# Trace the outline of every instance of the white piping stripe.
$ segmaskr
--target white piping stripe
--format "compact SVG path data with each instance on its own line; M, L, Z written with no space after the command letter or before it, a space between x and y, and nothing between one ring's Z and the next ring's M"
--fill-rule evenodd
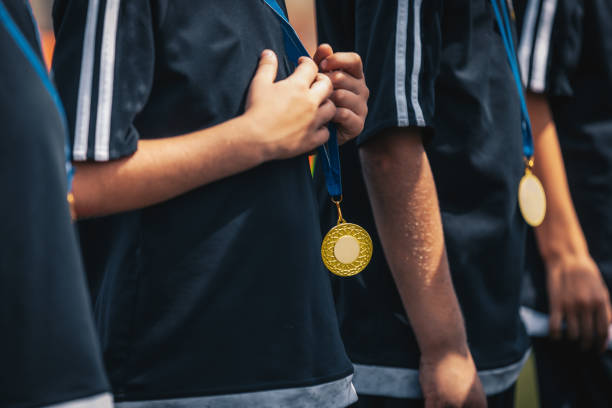
M357 401L357 394L351 381L352 375L339 380L312 386L230 394L159 400L120 402L115 404L115 408L201 408L205 407L228 408L277 407L324 408L347 407Z
M547 72L547 66L550 47L550 41L557 4L557 0L546 0L542 8L539 28L534 49L534 58L531 78L530 89L536 92L542 92L545 88Z
M537 13L539 6L540 0L529 0L523 22L522 32L520 38L518 53L518 57L522 76L523 84L528 88L529 74L529 64L531 59L533 38L534 35Z
M110 393L106 393L95 396L81 399L69 402L48 406L47 408L113 408L113 399Z
M422 391L420 386L418 369L368 365L354 364L355 371L353 381L358 394L390 397L397 398L408 398L415 399L422 398ZM516 381L523 367L530 355L530 348L524 354L520 360L507 366L486 370L479 370L478 375L482 383L486 395L492 395L500 393L511 387Z
M79 82L79 90L77 104L77 111L75 129L75 136L73 148L73 159L81 161L86 160L88 144L88 139L90 123L91 97L93 77L94 63L95 40L99 5L99 0L90 0L88 6L83 45L80 77Z
M398 122L398 126L404 127L409 125L406 91L406 45L408 25L408 0L398 0L398 4L396 28L395 70L395 92Z
M100 79L98 101L98 108L96 124L95 147L95 161L105 161L109 160L111 120L113 98L114 78L116 45L118 18L119 12L120 0L108 0L106 5L102 44L100 68Z
M420 12L422 0L415 0L414 5L414 11L413 15L414 21L414 53L412 77L411 88L411 100L413 109L414 109L417 125L421 126L425 126L425 121L419 100L419 79L420 73L422 52L421 45L421 31L420 20L421 12Z

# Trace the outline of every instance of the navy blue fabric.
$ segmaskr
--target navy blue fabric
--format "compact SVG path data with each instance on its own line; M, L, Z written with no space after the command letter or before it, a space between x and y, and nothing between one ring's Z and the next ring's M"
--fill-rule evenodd
M96 293L95 312L108 371L117 400L143 400L226 394L320 384L351 375L352 369L341 342L328 276L320 257L321 235L317 205L306 154L292 159L275 161L196 189L174 199L144 209L78 223L85 260ZM263 49L272 49L280 56L279 79L287 77L291 64L285 55L284 38L279 19L263 1L173 0L129 0L120 3L109 158L128 157L137 147L137 140L170 137L210 127L242 114L249 85ZM59 88L64 98L72 129L75 123L82 42L87 9L81 0L56 0L55 17L57 44L54 65ZM91 119L96 119L101 30L98 26ZM94 132L90 132L89 146L93 146ZM106 2L100 1L100 11L103 15Z
M547 66L546 88L562 151L572 198L591 253L599 268L609 289L612 288L612 252L610 248L612 235L612 97L612 5L605 1L575 2L571 0L559 0L550 45L551 58ZM529 259L524 294L524 303L541 311L548 311L545 270L533 239L528 247ZM568 38L573 38L573 49L580 49L579 59L568 59L568 54L560 52L568 45ZM517 3L519 13L526 7L523 0ZM568 81L559 81L564 77Z
M0 339L0 359L3 369L0 375L0 406L16 408L40 407L95 395L109 390L93 323L81 259L66 200L67 188L64 148L66 130L61 113L43 79L33 64L43 64L33 24L26 5L22 0L3 0L0 27L0 78L0 91L2 132L0 138L0 183L3 187L2 211L4 215L0 228ZM22 37L7 29L6 11ZM30 47L28 54L24 53L24 47Z
M466 323L469 343L479 370L499 368L519 361L527 350L529 342L518 314L522 273L524 266L525 225L520 215L517 202L518 183L524 172L519 98L492 8L488 1L465 0L449 2L423 1L421 12L421 37L414 39L414 2L409 1L407 54L411 55L415 40L421 40L422 64L418 90L407 81L406 98L418 91L427 126L435 133L426 146L438 191L451 273ZM343 211L348 219L356 220L371 233L375 245L371 264L356 278L336 281L337 305L343 337L350 357L355 363L396 367L419 368L419 350L390 272L376 230L361 171L358 148L375 142L383 129L397 126L395 71L395 47L376 40L387 36L395 44L397 2L344 1L341 6L321 0L317 4L320 40L330 42L337 50L355 50L363 56L367 79L372 95L369 106L372 119L365 132L367 136L341 150L345 195ZM414 59L408 56L406 74L411 76ZM416 126L409 106L409 126ZM381 64L388 68L384 76L379 70ZM427 120L429 107L434 110Z

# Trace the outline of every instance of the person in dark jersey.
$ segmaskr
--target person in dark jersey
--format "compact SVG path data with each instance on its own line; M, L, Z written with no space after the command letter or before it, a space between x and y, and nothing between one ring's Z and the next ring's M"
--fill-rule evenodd
M36 27L27 3L21 0L1 0L0 6L0 90L2 130L0 134L0 182L3 190L1 204L3 216L0 225L0 322L0 366L0 407L23 408L52 406L60 408L110 408L112 404L109 385L105 376L99 344L95 332L83 268L76 237L71 222L67 199L68 185L65 150L67 131L63 109L44 66Z
M344 210L348 218L370 221L364 227L375 232L373 263L357 279L338 281L337 304L341 330L347 351L355 366L354 384L359 395L358 406L371 407L443 406L453 394L464 399L452 400L452 406L484 406L482 399L470 399L468 391L480 379L490 407L512 407L515 382L529 353L529 340L518 315L526 228L517 203L518 184L524 172L519 96L491 1L403 1L376 2L345 0L332 11L323 0L317 2L320 40L329 42L337 50L353 50L363 56L365 73L372 93L364 132L341 153L344 168L361 167L363 175L354 171L343 173L347 191ZM392 206L397 197L420 199L412 184L400 180L405 176L390 166L385 173L383 158L399 156L409 160L399 141L389 144L392 136L423 142L437 190L450 272L465 321L467 339L479 376L474 379L469 369L446 375L457 380L440 388L444 358L437 357L432 371L431 344L423 344L420 331L425 324L441 335L437 346L450 360L465 338L447 339L450 329L430 310L414 313L411 289L400 274L420 275L429 261L445 262L440 254L414 244L427 239L430 212L438 211L434 205L420 209L407 219L401 211L411 211L411 204ZM412 176L417 180L427 180L427 170L422 157ZM434 299L452 305L448 296ZM355 198L368 193L370 201ZM505 0L496 4L506 7Z
M612 5L605 1L522 1L516 2L521 38L518 50L524 82L530 92L529 101L535 132L542 141L542 150L565 159L555 164L552 159L540 160L542 180L547 188L550 205L560 208L555 217L549 217L536 230L528 246L528 260L524 291L522 314L533 340L538 377L540 401L542 407L608 407L612 405L612 352L609 345L610 305L610 288L612 278L612 137Z
M349 53L327 55L328 65L347 71L347 98L336 106L329 99L334 87L310 59L303 58L293 74L279 17L266 1L108 0L60 0L55 3L54 16L57 45L53 64L59 89L66 102L77 170L74 189L77 214L81 217L97 217L78 223L85 261L96 294L94 311L117 407L264 406L344 407L356 399L351 380L353 370L340 338L329 279L320 257L321 234L317 204L307 154L328 139L327 122L337 122L340 141L355 137L364 125L367 94L359 56Z

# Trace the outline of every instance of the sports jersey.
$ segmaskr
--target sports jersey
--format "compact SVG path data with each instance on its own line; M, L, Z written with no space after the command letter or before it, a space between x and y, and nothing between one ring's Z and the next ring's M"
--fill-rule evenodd
M612 7L607 1L569 1L561 0L556 2L524 1L517 2L518 15L521 23L521 40L518 53L522 56L521 67L527 88L533 92L544 93L548 96L562 151L571 195L592 256L596 262L608 287L612 287L612 252L609 247L612 240L612 140L612 100L610 96L612 84ZM528 268L533 269L529 276L533 280L527 282L525 302L540 311L547 311L548 305L544 270L535 245L530 245L529 252L534 261L528 263Z
M612 4L604 0L541 0L522 0L516 2L521 36L519 51L523 80L530 91L547 96L555 124L563 156L571 196L592 257L597 264L609 291L612 287L612 105ZM608 407L612 404L612 354L610 342L606 353L582 352L571 340L555 341L548 339L548 299L545 267L536 245L535 238L531 233L527 248L528 258L523 290L523 316L534 342L540 399L543 407L571 406Z
M23 408L48 406L67 407L79 402L83 408L108 408L112 404L93 321L78 244L71 222L67 200L67 179L64 147L66 135L62 108L54 96L55 92L45 70L37 37L37 30L25 2L21 0L2 0L0 4L0 98L1 102L0 121L2 128L0 135L0 184L3 190L0 207L3 215L0 230L0 357L2 369L0 376L0 407Z
M306 154L292 159L273 161L197 189L157 205L79 223L85 261L96 292L95 313L107 367L118 406L233 406L272 406L337 407L349 405L356 397L351 383L352 367L341 342L328 276L320 257L321 234L315 192ZM105 161L128 157L138 149L138 140L173 137L211 127L242 114L248 89L263 49L274 49L280 60L278 80L290 73L281 26L272 9L264 1L170 0L91 1L57 0L54 11L57 45L54 66L59 89L67 104L75 161Z
M375 2L346 0L331 8L322 0L317 3L320 39L340 50L354 50L363 57L366 77L371 94L365 130L356 142L342 152L343 179L346 186L343 211L348 219L356 220L372 233L376 229L360 168L358 148L374 142L382 129L393 127L419 127L428 137L425 145L437 187L451 274L466 323L468 342L487 395L497 394L512 387L528 354L528 340L518 314L521 277L523 267L525 224L520 215L517 203L517 189L523 172L519 98L501 37L490 2L465 0L452 2L409 0ZM338 281L337 304L342 334L349 356L355 364L354 382L358 393L401 398L418 398L422 396L418 379L419 349L385 258L379 238L373 233L374 255L370 265L358 278Z

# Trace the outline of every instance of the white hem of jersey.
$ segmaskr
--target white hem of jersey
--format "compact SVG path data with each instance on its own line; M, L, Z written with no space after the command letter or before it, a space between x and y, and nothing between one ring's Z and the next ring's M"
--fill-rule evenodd
M98 106L95 140L95 150L94 155L96 161L109 161L110 140L112 107L113 101L114 79L116 47L117 31L120 0L107 0L104 21L100 67Z
M546 337L549 333L549 315L524 306L522 306L520 310L520 315L523 322L530 337ZM612 351L612 325L610 325L608 329L608 341L607 348Z
M524 19L522 31L520 38L518 53L518 57L524 86L528 88L529 76L529 68L532 52L532 46L537 13L540 0L529 0L528 3Z
M419 371L415 369L368 365L354 364L355 371L353 381L358 394L401 398L418 399L423 397L419 381ZM529 357L531 350L529 348L518 362L503 367L487 370L480 370L478 374L486 394L491 395L500 393L508 389L516 382L522 368Z
M395 60L395 93L397 113L398 126L408 126L409 122L408 113L408 106L406 92L406 57L408 21L408 15L409 9L408 4L408 0L398 0L397 10Z
M203 397L198 397L162 400L125 402L115 404L115 408L202 408L206 407L225 408L270 407L315 408L335 408L346 407L357 401L357 394L351 381L353 376L351 375L342 379L314 386L234 394Z
M89 129L90 123L91 98L93 81L95 40L99 5L99 0L89 0L82 51L81 67L77 105L77 110L74 141L73 148L73 159L81 161L86 160L87 154Z
M113 399L111 394L106 393L91 397L72 401L53 405L44 408L113 408Z
M411 83L411 100L413 109L414 109L417 125L421 126L425 126L425 121L419 100L419 80L422 54L421 41L420 9L421 9L422 0L415 0L413 16L414 20L414 50L413 67Z
M533 64L530 85L530 89L536 92L543 92L546 85L548 59L550 48L550 42L557 5L557 0L545 0L542 9L540 17L540 24L534 48Z

